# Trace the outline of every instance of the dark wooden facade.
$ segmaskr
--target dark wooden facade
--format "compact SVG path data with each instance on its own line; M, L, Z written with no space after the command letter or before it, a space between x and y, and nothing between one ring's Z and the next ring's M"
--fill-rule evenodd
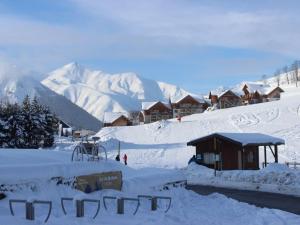
M248 146L243 149L241 146L235 143L225 140L211 138L207 140L196 144L196 158L198 158L198 163L206 166L210 168L215 168L215 166L219 169L225 170L246 169L259 169L259 157L258 146ZM208 157L214 157L215 154L219 154L221 158L221 163L216 166L214 160L206 159ZM209 156L204 154L212 154Z
M126 117L123 115L122 115L110 123L104 123L104 127L113 126L130 126L131 124L130 120Z
M210 91L209 98L211 101L211 105L217 105L219 109L234 107L242 105L242 99L236 94L230 90L228 90L218 95L214 94L213 95Z
M149 123L159 121L164 119L165 120L173 118L173 116L172 109L165 104L161 102L158 102L156 103L148 109L144 109L142 112L142 114L139 118L145 120L140 122Z

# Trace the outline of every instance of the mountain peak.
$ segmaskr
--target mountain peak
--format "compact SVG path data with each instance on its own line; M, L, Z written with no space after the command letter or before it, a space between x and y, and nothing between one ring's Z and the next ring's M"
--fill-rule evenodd
M80 70L84 68L84 67L77 62L75 61L76 62L72 62L67 64L62 67L62 68L70 70Z
M135 73L131 72L112 74L105 73L98 70L90 70L82 67L75 62L67 64L63 67L52 72L49 75L42 83L49 88L57 93L66 97L71 101L84 109L99 119L102 119L104 112L114 112L140 110L142 101L168 101L168 97L179 97L188 93L184 90L176 86L159 82L149 79L144 78Z

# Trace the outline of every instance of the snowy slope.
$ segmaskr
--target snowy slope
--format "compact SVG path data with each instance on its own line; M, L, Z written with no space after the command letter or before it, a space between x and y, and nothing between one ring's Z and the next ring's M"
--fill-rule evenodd
M115 148L116 144L113 140L117 139L122 141L121 146L122 150L128 154L129 161L137 167L141 167L144 164L160 167L182 167L186 166L189 159L195 151L193 147L187 147L186 143L191 140L215 132L258 132L276 136L282 138L286 141L286 145L279 148L280 161L300 160L300 88L287 88L280 101L251 105L219 110L188 116L183 118L181 123L174 119L166 121L132 127L108 128L103 129L97 134L110 142L111 149ZM270 160L273 157L269 156Z
M0 76L0 95L2 100L8 100L14 102L21 102L27 94L32 98L35 96L37 96L40 102L45 105L49 106L52 111L56 113L59 117L69 124L74 126L78 128L83 128L98 131L101 126L101 122L79 107L64 97L54 92L37 81L30 76L12 76L8 73L2 74Z
M177 98L186 94L188 94L188 92L176 86L143 78L134 73L108 74L101 71L94 71L87 69L76 63L70 63L50 73L48 77L42 81L43 84L57 93L66 97L71 101L87 111L97 118L102 120L104 112L121 112L135 110L141 110L141 101L168 101L169 97Z

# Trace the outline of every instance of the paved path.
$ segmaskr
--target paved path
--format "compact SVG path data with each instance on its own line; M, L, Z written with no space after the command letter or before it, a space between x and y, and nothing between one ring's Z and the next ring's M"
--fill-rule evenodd
M259 207L274 208L293 213L300 215L300 197L295 197L295 196L279 194L263 192L255 191L241 190L225 188L215 187L211 186L193 185L187 185L186 189L192 190L200 194L207 195L215 192L226 195L228 197L235 199L239 201L244 202L255 205Z

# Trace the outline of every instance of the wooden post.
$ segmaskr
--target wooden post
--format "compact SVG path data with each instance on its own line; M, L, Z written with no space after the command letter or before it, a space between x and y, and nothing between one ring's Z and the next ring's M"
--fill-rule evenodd
M264 146L264 167L268 166L267 165L267 157L266 150L266 146Z
M156 197L152 197L151 200L151 210L153 211L157 210L157 198Z
M34 220L35 218L34 207L32 202L26 202L25 206L26 208L26 219L29 220Z
M275 145L275 156L274 154L275 159L275 163L278 163L278 147L279 146Z
M76 217L84 217L84 202L81 200L76 200Z
M124 214L124 199L120 198L122 199L117 199L117 213L120 214Z

